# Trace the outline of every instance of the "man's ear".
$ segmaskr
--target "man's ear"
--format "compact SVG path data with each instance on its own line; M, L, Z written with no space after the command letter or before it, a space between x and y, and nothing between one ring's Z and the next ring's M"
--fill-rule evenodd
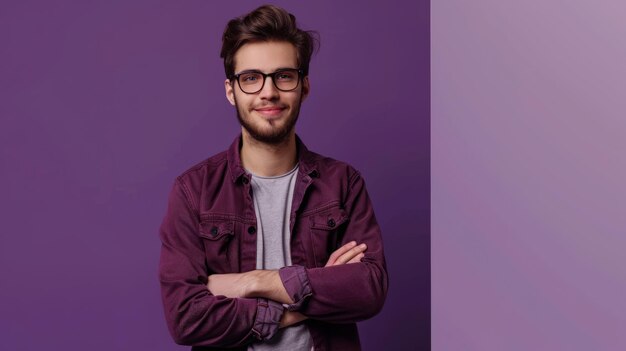
M309 78L308 76L304 76L302 84L303 84L302 91L302 99L300 100L304 101L308 96L310 91L310 87Z
M224 83L225 90L226 96L231 105L235 106L235 99L234 95L233 84L231 84L229 79L226 79Z

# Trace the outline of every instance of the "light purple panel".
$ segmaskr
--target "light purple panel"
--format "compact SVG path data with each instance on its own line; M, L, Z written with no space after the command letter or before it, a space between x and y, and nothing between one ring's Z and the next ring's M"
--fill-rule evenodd
M521 1L452 0L432 2L432 274L433 350L495 351L538 350L626 350L626 156L626 3L622 1L569 1L543 0Z
M0 350L185 350L173 343L165 327L157 278L159 243L157 234L174 177L195 163L227 147L239 131L233 110L224 97L222 60L218 57L222 31L228 19L255 8L263 2L170 1L50 1L18 0L1 2L0 8ZM342 2L331 1L277 2L296 14L303 27L320 31L323 46L311 65L312 94L303 106L298 131L311 149L351 163L364 173L385 237L391 285L388 303L380 315L359 325L365 350L427 348L429 340L429 64L428 1L397 1Z

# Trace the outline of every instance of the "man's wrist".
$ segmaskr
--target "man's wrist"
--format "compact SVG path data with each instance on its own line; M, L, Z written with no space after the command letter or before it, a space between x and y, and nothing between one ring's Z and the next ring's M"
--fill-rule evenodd
M280 276L278 270L256 270L245 273L246 277L245 297L258 297L270 299L285 304L292 304L293 302L284 287Z
M242 273L238 273L239 277L240 291L240 297L249 298L266 297L262 295L262 275L263 277L262 270L255 270Z
M243 297L251 298L254 297L263 297L258 295L257 291L259 284L260 286L258 274L259 270L255 270L247 272L243 273L240 273L244 279L243 278L244 286Z
M271 291L271 286L270 282L272 278L272 274L278 274L277 271L267 270L255 270L247 273L249 281L246 292L246 297L262 297L269 298Z
M280 321L279 328L285 328L305 320L309 318L300 313L292 311L284 311Z

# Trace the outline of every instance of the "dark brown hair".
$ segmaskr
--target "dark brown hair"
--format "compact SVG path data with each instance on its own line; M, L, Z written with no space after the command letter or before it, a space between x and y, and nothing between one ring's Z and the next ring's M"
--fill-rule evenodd
M225 76L230 79L234 74L234 57L237 50L247 43L252 42L275 41L285 41L294 45L297 51L298 68L304 70L304 76L308 75L310 59L314 51L319 45L319 41L317 33L313 31L306 31L299 29L296 25L296 17L279 7L271 5L264 5L245 15L231 20L227 24L223 35L220 56L224 61Z

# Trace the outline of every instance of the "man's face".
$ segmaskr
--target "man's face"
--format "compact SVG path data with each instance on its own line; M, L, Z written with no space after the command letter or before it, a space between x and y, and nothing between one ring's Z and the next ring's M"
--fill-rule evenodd
M242 128L242 132L261 142L269 144L278 144L286 140L291 134L295 132L294 127L297 120L301 103L309 93L309 84L307 76L303 79L295 90L286 92L278 90L272 81L272 77L267 77L263 87L258 93L250 94L244 93L235 79L225 81L226 96L232 105L236 107L238 118ZM286 68L297 68L297 52L295 47L287 42L254 42L243 45L235 54L235 74L250 70L256 70L267 74Z

